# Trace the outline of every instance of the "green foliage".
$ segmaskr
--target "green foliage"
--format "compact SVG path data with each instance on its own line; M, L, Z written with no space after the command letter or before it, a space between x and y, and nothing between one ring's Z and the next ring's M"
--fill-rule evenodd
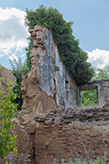
M93 80L104 79L109 79L109 66L107 64L105 67L101 69L102 68L98 68L96 72L94 78L93 76Z
M104 152L104 155L101 160L98 156L98 158L93 160L94 159L88 160L86 159L82 160L79 158L73 162L73 161L70 157L69 162L65 162L62 158L62 163L61 164L89 164L87 163L92 164L109 164L107 157L108 153L106 152ZM60 164L55 161L57 160L56 159L54 159L54 163L52 164Z
M83 91L81 92L82 100L82 105L85 106L89 106L87 105L93 106L97 106L97 97L96 90L86 90L88 91Z
M30 72L31 68L31 60L29 56L30 54L30 50L32 49L33 45L33 41L31 37L30 37L26 39L30 40L29 41L29 45L28 48L24 49L27 51L26 55L27 57L25 62Z
M1 68L2 68L1 64L0 67Z
M51 7L47 9L42 5L35 11L26 9L26 13L25 24L30 28L28 29L33 29L35 25L40 25L38 26L47 27L50 31L51 29L52 35L53 37L55 42L58 46L60 56L66 68L69 72L71 76L73 76L77 84L78 85L82 85L89 82L89 81L93 75L93 69L91 68L91 64L86 61L88 57L87 58L87 53L83 52L79 47L79 41L77 40L75 40L75 38L72 34L72 22L67 22L63 19L63 15L59 13L59 11L58 10ZM32 40L30 40L29 46L27 49L27 56L29 62L30 58L29 60L30 49L32 44Z
M22 75L27 73L28 71L29 73L30 68L29 70L29 66L28 68L26 61L23 65L22 63L20 57L18 61L18 63L15 59L13 62L10 60L10 64L11 64L12 71L17 80L17 84L14 88L13 90L15 94L16 93L18 95L14 101L14 102L18 104L18 110L20 110L23 102L22 101L22 93L20 89L21 87Z
M11 82L9 81L8 83L9 87L7 88L5 92L4 91L0 91L0 155L3 160L5 155L6 157L9 153L10 152L14 152L15 154L17 153L16 142L16 136L9 135L12 130L14 124L12 120L14 118L16 110L17 110L17 104L15 104L11 101L15 99L16 99L16 94L12 91L11 86Z
M62 160L62 163L60 164L89 164L87 163L94 164L109 164L107 163L103 160L102 159L102 162L100 158L98 158L94 160L91 159L89 163L86 159L82 161L79 159L77 159L79 160L74 162L70 159L69 158L69 162L64 162L63 158ZM60 163L56 163L55 160L53 164L58 164Z

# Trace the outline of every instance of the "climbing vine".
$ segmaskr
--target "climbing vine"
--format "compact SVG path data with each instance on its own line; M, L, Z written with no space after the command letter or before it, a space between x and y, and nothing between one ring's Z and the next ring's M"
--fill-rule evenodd
M59 11L58 10L51 7L49 8L47 8L42 5L35 11L26 9L26 13L25 24L30 28L28 29L33 29L35 25L37 25L48 28L51 32L55 42L58 46L59 52L59 54L66 68L69 72L71 76L73 76L76 82L79 86L89 82L89 81L93 75L93 70L90 63L87 62L88 57L86 53L80 49L79 45L79 41L75 39L75 37L71 34L73 33L72 28L72 26L73 22L67 22L63 19L63 15L59 13ZM32 42L31 38L30 40L29 47L25 50L27 50L27 56L28 60L30 60L29 56L30 52L30 49Z

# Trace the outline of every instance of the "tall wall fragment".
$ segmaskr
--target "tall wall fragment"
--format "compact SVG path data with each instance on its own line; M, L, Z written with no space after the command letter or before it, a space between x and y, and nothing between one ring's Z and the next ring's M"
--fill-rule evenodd
M47 28L44 28L39 26L35 26L34 29L30 30L29 31L32 37L33 41L33 47L30 54L31 61L32 65L31 72L25 75L23 75L22 80L21 90L23 95L22 97L23 99L23 105L22 109L30 110L34 109L33 108L39 112L43 112L50 111L50 109L56 109L57 107L60 108L60 106L66 107L73 106L77 105L77 99L78 89L76 84L72 77L69 75L60 59L57 46L56 45L53 40L51 33Z

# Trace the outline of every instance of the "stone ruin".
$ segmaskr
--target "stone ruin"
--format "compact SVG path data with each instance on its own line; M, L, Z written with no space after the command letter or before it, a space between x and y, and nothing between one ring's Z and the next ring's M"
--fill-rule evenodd
M34 30L29 30L33 40L33 47L31 51L30 56L32 64L31 72L25 75L23 75L22 79L22 85L21 89L23 96L22 95L23 101L23 105L22 109L30 110L30 105L32 110L37 108L37 112L41 112L42 113L48 111L49 111L54 108L54 109L64 107L64 108L72 106L76 106L77 102L77 96L79 92L79 90L74 80L65 69L64 65L63 64L60 59L57 46L54 42L51 33L46 28L38 27L40 26L35 26ZM42 107L42 105L40 107L40 103L41 104L46 105Z
M70 157L73 160L86 158L89 159L98 157L102 157L105 151L109 152L109 109L108 105L109 97L109 80L102 80L94 81L86 85L79 87L76 84L74 80L65 69L65 68L59 56L57 46L54 42L51 33L48 29L39 26L35 26L33 30L29 30L33 40L33 47L30 54L32 66L31 71L25 75L22 76L22 80L21 87L23 102L22 110L18 114L17 118L15 118L15 125L14 132L17 136L17 142L18 152L17 156L10 154L8 157L8 163L31 164L52 164L55 158L59 164L61 163L61 159L65 159L67 162ZM92 107L88 108L80 107L76 107L81 105L81 91L95 89L97 90L97 95L98 107Z
M43 28L39 26L35 26L34 29L30 30L29 31L33 40L33 47L30 54L31 61L32 65L31 72L25 75L23 75L22 80L22 85L21 89L23 96L22 95L23 101L23 105L22 109L26 109L26 110L30 109L30 105L32 110L37 108L37 112L41 112L42 113L48 111L53 108L63 108L61 107L68 108L74 106L81 106L81 91L85 90L89 90L96 89L97 93L97 101L99 106L101 105L105 105L109 100L109 79L105 80L102 80L94 81L86 85L79 87L76 84L73 78L69 74L62 62L59 56L58 46L54 43L53 38L50 31L49 32L47 28ZM39 105L40 103L44 105L46 102L46 108Z
M96 89L97 97L97 105L99 106L103 106L107 104L109 104L109 79L105 79L107 80L94 80L94 81L89 83L89 84L84 85L80 87L79 88L80 92L86 90L91 90ZM81 93L80 95L80 107L81 105L81 100L82 102Z

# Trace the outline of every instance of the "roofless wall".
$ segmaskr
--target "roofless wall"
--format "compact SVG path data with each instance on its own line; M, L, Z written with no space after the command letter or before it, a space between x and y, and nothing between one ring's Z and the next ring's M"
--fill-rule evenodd
M53 38L50 31L49 32L47 28L44 28L39 26L35 26L34 29L30 30L29 31L33 40L33 47L30 54L31 61L32 65L31 72L25 75L23 75L22 86L21 88L23 96L23 106L22 108L27 110L29 108L33 109L33 108L40 112L43 112L50 109L55 108L60 108L62 105L64 108L72 106L76 106L78 103L78 99L77 101L79 90L73 78L69 74L66 70L59 56L58 49L57 45L54 43ZM41 101L40 103L45 105L46 106L43 105L43 109L39 107L39 101ZM47 100L50 99L49 101ZM52 106L50 105L53 104Z

